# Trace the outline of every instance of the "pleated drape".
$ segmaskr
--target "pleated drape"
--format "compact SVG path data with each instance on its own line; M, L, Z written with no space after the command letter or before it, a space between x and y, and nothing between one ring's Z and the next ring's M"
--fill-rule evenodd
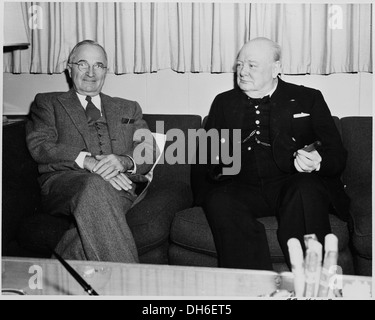
M244 43L253 38L263 36L273 39L281 45L283 50L282 62L284 74L326 74L344 72L372 72L372 38L371 34L372 12L372 4L344 4L340 5L320 4L300 4L192 3L117 3L28 2L21 3L26 21L38 18L40 28L28 28L31 44L27 50L18 50L4 54L4 72L23 73L62 73L65 69L69 53L76 43L85 39L96 40L104 46L108 54L109 72L117 74L134 73L149 73L164 69L171 69L177 72L194 72L223 73L232 72L237 54Z

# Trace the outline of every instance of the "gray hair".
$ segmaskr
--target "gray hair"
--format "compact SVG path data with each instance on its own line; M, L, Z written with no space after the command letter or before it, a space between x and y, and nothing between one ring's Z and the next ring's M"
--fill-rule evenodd
M68 59L68 63L71 63L74 56L79 47L83 46L84 45L89 45L96 46L102 49L103 52L107 63L108 59L107 54L103 46L99 44L99 43L92 40L84 40L75 45L75 46L70 53Z
M282 51L282 50L281 46L277 43L273 41L272 42L272 46L271 46L273 50L273 55L275 63L277 61L281 61Z

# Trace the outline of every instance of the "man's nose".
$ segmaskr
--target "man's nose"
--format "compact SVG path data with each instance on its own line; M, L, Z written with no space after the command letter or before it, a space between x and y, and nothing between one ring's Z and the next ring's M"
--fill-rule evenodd
M248 64L244 64L241 66L240 73L241 76L245 76L249 74L250 72L250 66L249 68Z
M88 68L86 72L86 73L88 76L93 77L95 73L94 68L94 66L88 66Z

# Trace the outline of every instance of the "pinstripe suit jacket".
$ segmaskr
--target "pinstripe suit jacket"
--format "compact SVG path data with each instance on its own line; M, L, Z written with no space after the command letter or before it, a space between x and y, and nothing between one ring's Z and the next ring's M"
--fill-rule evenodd
M90 152L91 148L89 136L89 130L85 113L75 91L71 89L70 91L38 94L31 107L30 118L26 126L27 144L32 156L37 163L41 175L40 179L41 185L52 175L71 170L83 170L74 162L80 152L85 151ZM157 151L154 147L155 144L133 137L136 131L144 130L148 131L148 126L142 118L142 111L138 103L119 98L113 98L101 93L102 109L107 121L113 154L123 156L128 155L134 158L137 164L137 172L131 178L136 182L146 182L145 174L152 168L152 164L137 163L134 151L137 146L141 145L148 158L155 159Z

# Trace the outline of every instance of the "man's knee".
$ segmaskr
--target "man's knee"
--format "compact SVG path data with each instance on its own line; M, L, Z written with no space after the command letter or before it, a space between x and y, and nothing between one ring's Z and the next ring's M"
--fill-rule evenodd
M100 198L105 197L116 191L110 184L109 182L104 180L101 176L94 174L87 174L77 181L79 185L77 194L80 198L84 197L85 199L98 200L100 201Z
M317 192L321 193L325 188L319 176L315 174L311 173L298 173L291 177L285 185L284 188L284 192L290 192L294 193L297 192L300 194L312 194Z
M110 182L105 181L102 177L96 174L87 174L89 175L85 175L81 183L82 190L96 190L104 188L106 188L109 183Z

